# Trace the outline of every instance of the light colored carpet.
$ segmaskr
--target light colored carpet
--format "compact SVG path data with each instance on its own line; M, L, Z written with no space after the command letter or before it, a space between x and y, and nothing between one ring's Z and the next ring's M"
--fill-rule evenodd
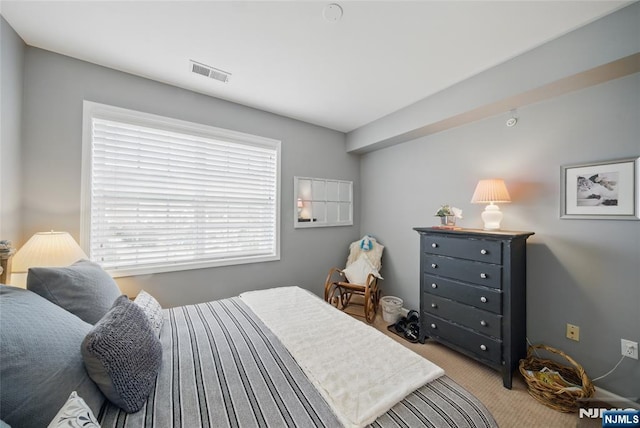
M501 428L566 428L570 427L587 428L601 427L601 419L581 419L577 413L563 413L542 405L528 394L526 385L519 372L514 375L512 390L504 388L502 384L502 378L500 373L476 361L435 342L429 341L424 344L413 344L388 331L387 324L379 314L373 326L408 348L421 355L443 368L448 376L475 395L490 411Z

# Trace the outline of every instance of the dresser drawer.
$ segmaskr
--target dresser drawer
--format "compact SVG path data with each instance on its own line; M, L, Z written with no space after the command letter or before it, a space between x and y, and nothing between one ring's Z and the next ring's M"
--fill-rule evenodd
M430 314L449 320L492 337L498 338L502 338L502 316L451 300L427 293L423 297L425 301L424 312Z
M437 317L429 315L423 315L424 319L422 325L426 330L426 335L443 340L466 350L483 359L499 364L502 360L502 354L501 349L502 341L497 339L491 338L470 330Z
M502 242L474 239L470 239L433 235L422 235L423 252L426 252L439 255L450 256L496 264L502 264Z
M501 307L502 295L501 291L494 289L466 284L455 281L426 274L424 274L423 281L423 293L428 293L453 300L485 310L493 312L497 314L501 314ZM428 296L422 296L423 299Z
M498 265L476 262L467 260L455 259L448 257L429 254L424 254L424 267L425 273L456 279L494 288L501 288L502 276L502 267Z

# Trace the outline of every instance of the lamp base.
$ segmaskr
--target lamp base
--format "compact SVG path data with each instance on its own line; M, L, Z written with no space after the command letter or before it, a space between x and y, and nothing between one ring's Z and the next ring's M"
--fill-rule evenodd
M503 214L500 210L498 206L493 204L491 204L486 206L485 210L482 212L481 216L484 223L484 230L500 230L500 224L503 218Z

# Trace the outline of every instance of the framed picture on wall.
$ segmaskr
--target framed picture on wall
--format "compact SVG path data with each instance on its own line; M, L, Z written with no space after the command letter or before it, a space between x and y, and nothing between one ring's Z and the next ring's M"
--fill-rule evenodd
M608 161L571 165L561 167L561 219L598 219L621 220L640 220L640 180L639 171L640 157Z

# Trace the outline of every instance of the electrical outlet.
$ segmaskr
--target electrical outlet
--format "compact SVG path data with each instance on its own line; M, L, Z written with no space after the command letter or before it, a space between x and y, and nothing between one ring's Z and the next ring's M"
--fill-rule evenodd
M566 336L567 338L575 341L579 341L579 326L574 325L570 324L566 324Z
M638 344L639 343L624 339L621 339L621 353L623 356L635 359L638 359Z

